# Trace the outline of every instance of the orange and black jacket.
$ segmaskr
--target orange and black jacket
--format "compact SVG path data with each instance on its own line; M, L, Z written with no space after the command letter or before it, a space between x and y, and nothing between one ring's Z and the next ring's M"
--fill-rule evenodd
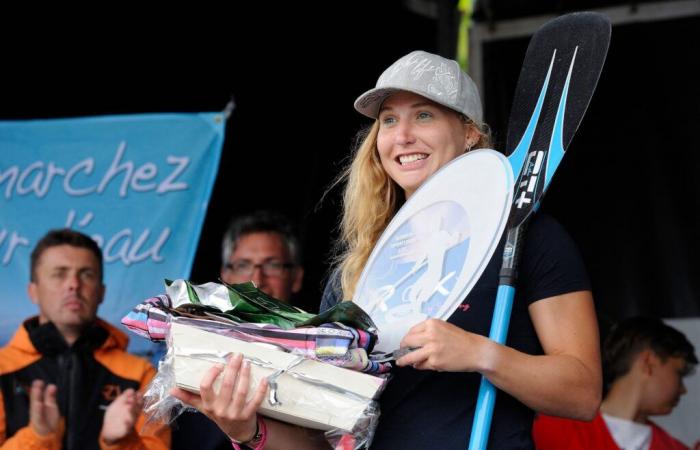
M168 449L170 445L170 429L162 424L149 424L144 427L145 417L141 414L131 434L111 445L106 444L100 437L104 413L108 405L122 392L129 388L142 391L155 374L153 367L144 359L128 354L125 350L128 339L125 334L99 319L83 333L73 345L69 347L52 322L40 325L37 317L25 321L19 328L8 345L0 349L0 449L52 449L81 450L100 449L107 450ZM43 436L37 434L29 424L29 387L36 378L56 385L59 409L64 420L59 431Z

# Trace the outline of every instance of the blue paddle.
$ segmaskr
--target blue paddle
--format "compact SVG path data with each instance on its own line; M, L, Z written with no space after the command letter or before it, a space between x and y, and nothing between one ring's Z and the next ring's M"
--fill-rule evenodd
M565 15L548 22L535 33L530 41L518 81L508 125L506 149L517 181L508 224L499 284L489 338L504 345L506 339L515 291L519 257L528 220L536 210L565 152L585 113L600 76L609 44L611 28L609 20L601 14L584 12ZM468 450L482 450L486 448L496 397L496 387L482 376Z

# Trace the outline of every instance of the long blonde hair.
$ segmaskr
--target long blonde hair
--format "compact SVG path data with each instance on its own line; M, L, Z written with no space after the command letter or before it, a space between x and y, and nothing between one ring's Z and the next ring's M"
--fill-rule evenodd
M379 128L379 121L375 121L356 150L351 163L341 174L336 182L346 181L343 197L343 215L340 225L340 237L336 250L337 254L336 263L341 273L342 299L352 299L361 273L374 247L385 228L405 201L404 190L388 176L381 163L377 147L377 139ZM479 139L474 148L483 148L490 147L491 141L487 126L480 127L461 114L457 113L464 123L471 125L479 132Z

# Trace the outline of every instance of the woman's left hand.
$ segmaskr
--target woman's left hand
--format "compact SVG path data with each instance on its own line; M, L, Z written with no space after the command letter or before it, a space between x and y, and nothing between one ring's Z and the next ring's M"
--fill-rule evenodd
M412 366L417 369L443 371L477 371L480 365L479 357L488 340L482 336L468 332L454 325L438 319L428 319L412 327L401 341L401 347L413 347L418 349L411 352L397 360L397 366Z

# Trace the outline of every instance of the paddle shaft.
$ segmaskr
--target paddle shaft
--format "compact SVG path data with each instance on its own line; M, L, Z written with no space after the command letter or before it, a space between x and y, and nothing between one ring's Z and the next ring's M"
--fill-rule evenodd
M505 344L507 336L512 307L515 294L516 270L519 253L519 246L522 241L519 237L524 231L526 227L526 222L509 230L504 253L511 252L511 258L505 258L500 274L500 278L489 337L492 340L500 344ZM477 401L468 450L481 450L486 449L496 398L496 388L486 377L482 376Z
M527 222L538 206L588 106L602 69L610 38L610 21L597 13L572 13L550 21L536 32L530 42L519 78L508 130L508 147L515 149L509 158L515 172L519 173L504 250L502 266L489 338L500 344L505 344L515 292L517 269ZM484 450L487 444L496 398L496 388L482 375L468 450ZM565 77L561 70L553 71L555 64L560 67L563 61L569 62ZM548 71L540 78L541 68L548 65ZM577 71L572 70L577 63ZM569 95L573 100L568 103Z

